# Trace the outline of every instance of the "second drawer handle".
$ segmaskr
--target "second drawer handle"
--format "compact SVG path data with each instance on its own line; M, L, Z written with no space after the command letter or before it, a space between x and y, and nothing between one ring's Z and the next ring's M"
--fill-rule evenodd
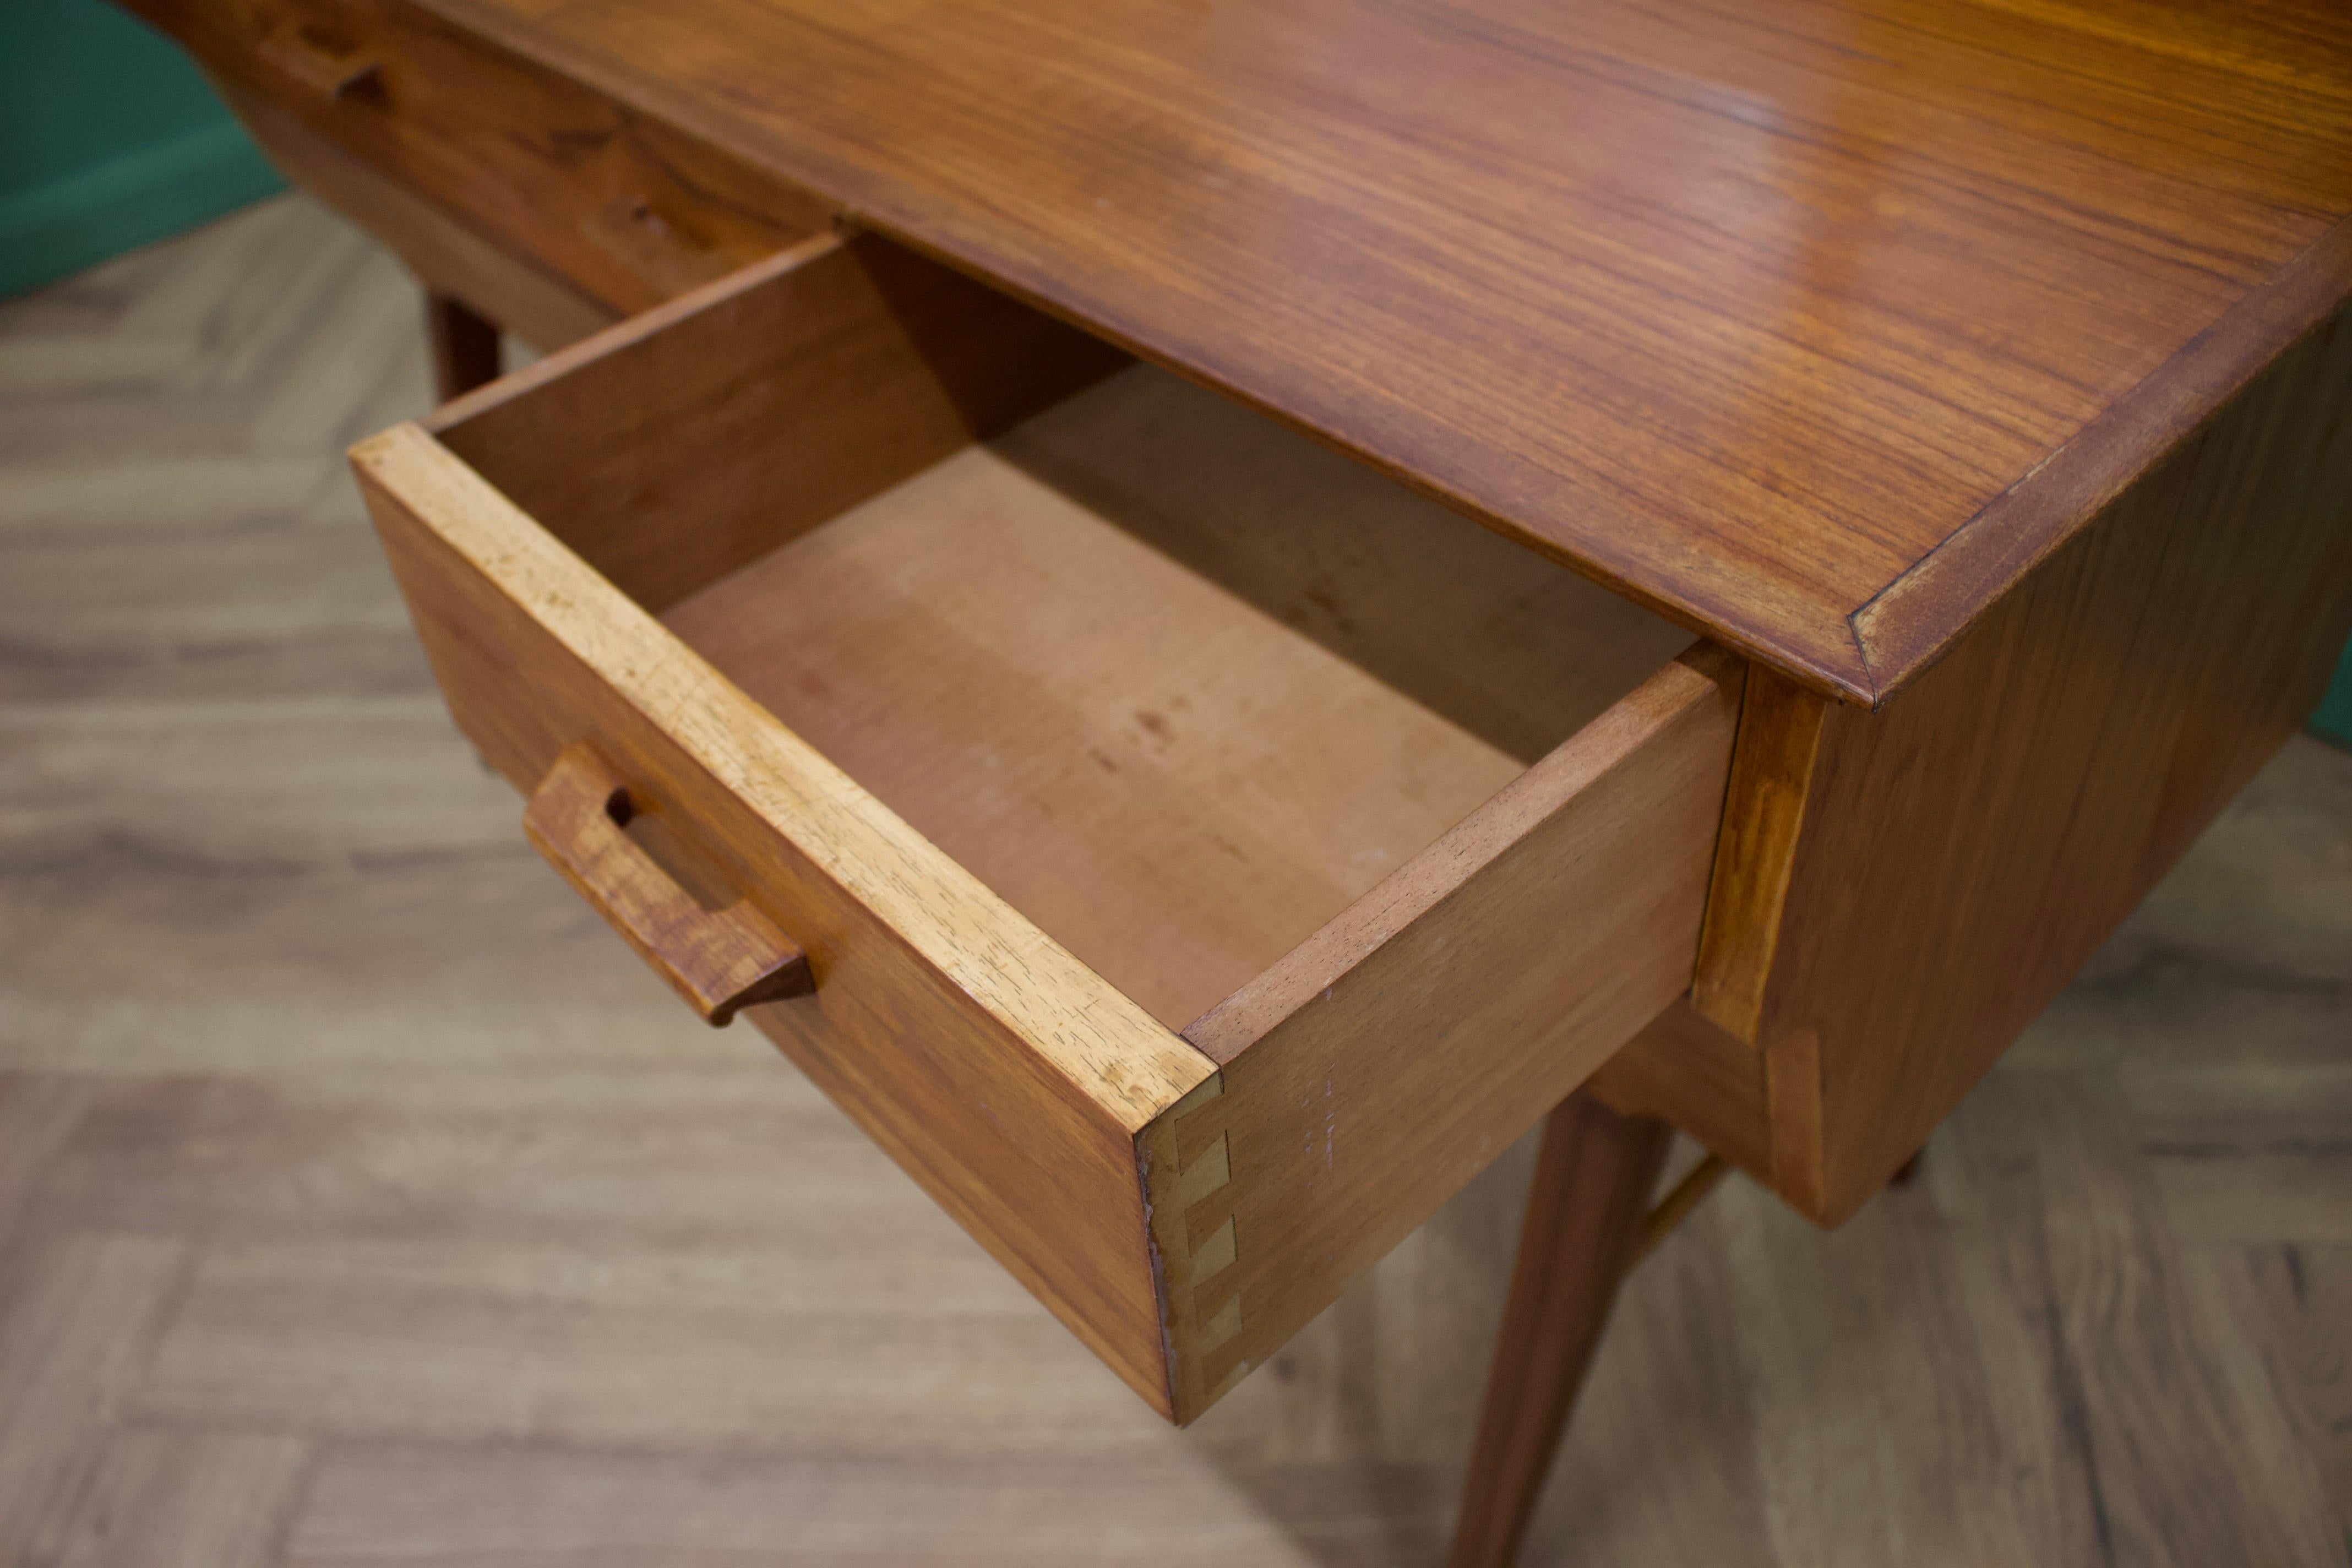
M627 788L584 742L563 751L531 796L524 813L525 831L535 847L709 1024L724 1026L742 1006L811 994L814 985L803 952L746 899L716 911L703 907L623 829L630 813Z
M281 71L334 102L373 88L379 79L382 61L368 50L336 51L305 35L299 24L288 24L267 33L259 42L257 53Z
M609 201L582 222L582 231L593 243L667 293L681 292L734 269L737 262L664 219L644 195L625 195Z

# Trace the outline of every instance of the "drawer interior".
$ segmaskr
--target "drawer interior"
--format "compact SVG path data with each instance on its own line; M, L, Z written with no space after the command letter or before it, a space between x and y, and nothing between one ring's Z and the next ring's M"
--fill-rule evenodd
M576 542L722 673L1088 965L1179 1031L1258 974L1692 643L1691 635L1260 415L1150 366L1072 351L1066 331L1004 301L985 358L992 378L1038 391L910 449L839 510L808 506L766 474L774 448L814 423L838 426L826 442L903 447L907 402L876 402L869 428L844 416L864 400L835 381L794 407L778 379L730 380L682 405L707 416L693 486L641 479L625 516L604 517L611 484L583 490L575 470L552 475L512 401L454 412L442 438L553 531ZM579 413L597 425L554 444L570 463L636 447L673 457L678 400L654 421L606 404ZM924 341L914 357L929 398L964 408L958 349ZM659 543L709 536L717 495L738 548L692 565ZM900 310L874 323L893 334L924 315Z
M1146 1399L1181 1422L1198 1415L1690 986L1743 679L1738 660L1285 427L877 237L824 237L646 312L353 450L355 469L458 724L524 793L550 858L710 1018L744 979L793 983L744 1012Z

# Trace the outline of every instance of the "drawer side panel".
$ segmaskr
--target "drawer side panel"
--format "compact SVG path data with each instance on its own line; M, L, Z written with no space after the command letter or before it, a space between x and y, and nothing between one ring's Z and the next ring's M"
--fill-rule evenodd
M1685 655L1601 716L1252 984L1189 1028L1188 1037L1223 1065L1222 1091L1179 1109L1149 1137L1155 1226L1169 1268L1179 1419L1189 1419L1267 1356L1689 988L1727 772L1743 667L1723 650L1704 647Z

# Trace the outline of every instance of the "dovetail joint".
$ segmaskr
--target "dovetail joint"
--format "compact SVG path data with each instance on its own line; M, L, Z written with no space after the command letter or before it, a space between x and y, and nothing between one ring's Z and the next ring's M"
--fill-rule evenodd
M1166 1317L1166 1334L1180 1418L1187 1418L1213 1403L1248 1370L1241 1342L1244 1308L1239 1264L1243 1243L1234 1205L1240 1190L1233 1182L1232 1151L1221 1077L1209 1079L1160 1118L1147 1135L1150 1164L1147 1184Z

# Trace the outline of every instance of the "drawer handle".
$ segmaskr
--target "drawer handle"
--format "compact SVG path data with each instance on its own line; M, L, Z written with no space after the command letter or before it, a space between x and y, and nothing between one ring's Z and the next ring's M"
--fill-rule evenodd
M260 42L257 52L279 70L334 102L376 86L383 61L364 49L334 50L307 36L298 23L268 32Z
M609 201L582 222L582 230L592 242L667 292L681 292L733 268L724 255L667 222L643 195L625 195Z
M563 751L527 804L523 826L533 845L709 1023L724 1026L742 1006L811 994L814 983L804 953L751 903L740 899L720 910L704 909L623 829L631 813L628 790L585 742Z

